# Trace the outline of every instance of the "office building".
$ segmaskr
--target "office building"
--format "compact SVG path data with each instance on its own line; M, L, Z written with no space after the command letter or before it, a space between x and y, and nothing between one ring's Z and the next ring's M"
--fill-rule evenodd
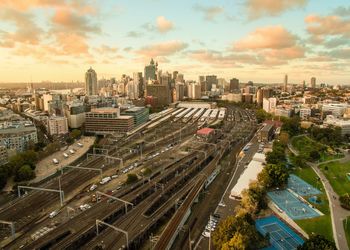
M257 90L257 94L256 101L258 105L259 106L261 107L263 103L263 89L260 88Z
M67 134L68 132L68 122L66 117L62 116L50 116L48 120L48 131L50 135L58 135Z
M274 129L273 131L273 125L270 124L266 124L259 132L258 136L259 140L259 141L266 142L267 142L272 139Z
M171 95L170 90L168 85L158 84L149 84L146 86L147 92L147 96L152 96L153 98L154 103L156 107L162 107L166 106L170 103L170 99Z
M284 78L284 84L283 91L286 92L288 91L288 75L286 74Z
M17 122L5 122L0 125L0 145L4 146L8 149L13 149L19 152L22 152L26 150L29 143L34 143L34 144L38 142L37 134L37 130L34 124L30 122L26 121L19 121Z
M231 78L233 79L230 79L229 92L231 92L231 93L239 90L239 80L235 78Z
M5 164L8 163L8 154L7 150L5 146L1 145L0 148L0 166Z
M157 65L154 61L153 58L152 58L149 65L145 66L144 71L145 80L146 82L150 80L155 80L156 78Z
M314 88L312 89L316 88L316 78L314 77L312 77L310 82L311 88Z
M133 75L133 80L138 89L138 96L135 98L139 98L144 97L145 89L142 73L143 72L134 72Z
M95 71L90 67L90 69L86 72L85 77L85 87L86 95L88 96L92 95L96 95L98 94L97 85L97 75Z
M346 120L337 118L331 115L327 115L326 119L324 120L324 124L326 124L338 127L341 129L341 134L342 136L346 135L350 135L350 120Z
M85 116L85 131L87 132L99 134L107 134L119 132L127 132L133 129L134 125L134 117L126 115L122 116L120 114L120 108L97 108L90 111L92 112L87 112Z
M209 92L210 91L211 91L213 85L216 85L218 83L217 76L215 75L208 75L207 77L206 75L205 86L205 91Z
M84 124L85 120L85 114L87 107L84 103L85 102L78 100L74 100L76 101L67 102L65 106L65 112L64 110L65 115L67 118L68 126L71 128L79 128Z
M201 85L194 82L192 83L190 83L187 88L188 90L188 97L191 99L200 99L201 97L201 87L202 89Z
M121 116L131 116L133 117L134 127L136 127L148 121L149 119L149 109L144 107L135 107L125 110Z
M263 108L266 112L271 113L273 113L275 110L277 103L277 99L275 98L264 98L263 101Z

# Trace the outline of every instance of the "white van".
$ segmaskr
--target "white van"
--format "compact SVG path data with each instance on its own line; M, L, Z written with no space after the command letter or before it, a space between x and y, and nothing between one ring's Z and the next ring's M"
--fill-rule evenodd
M83 147L83 144L78 142L77 144L79 147Z
M101 183L102 185L108 183L110 180L111 182L111 177L107 176L109 177L105 177L100 181L100 185Z
M63 153L63 155L66 159L67 158L70 156L66 153Z
M49 218L54 218L58 213L58 211L56 210L54 211L49 214Z
M69 150L70 154L74 154L76 152L72 149Z
M52 160L54 164L58 164L60 162L55 158Z

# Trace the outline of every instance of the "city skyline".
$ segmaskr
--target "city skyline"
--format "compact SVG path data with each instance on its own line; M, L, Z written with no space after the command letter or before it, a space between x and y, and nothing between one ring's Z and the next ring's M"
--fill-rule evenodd
M227 79L235 77L244 82L251 80L258 82L271 83L283 82L284 75L288 73L288 82L295 83L309 82L314 75L318 83L343 84L349 83L350 26L350 7L346 0L319 3L315 1L300 0L286 1L251 0L241 1L218 1L214 3L207 1L186 1L168 2L157 0L135 1L104 1L102 5L97 1L39 1L1 1L0 6L0 49L3 59L0 64L1 82L78 81L84 81L84 72L91 67L97 72L99 78L119 77L123 74L131 75L135 72L143 71L144 66L153 58L158 61L160 70L172 72L176 70L185 75L185 79L197 80L199 75L207 75L214 74Z

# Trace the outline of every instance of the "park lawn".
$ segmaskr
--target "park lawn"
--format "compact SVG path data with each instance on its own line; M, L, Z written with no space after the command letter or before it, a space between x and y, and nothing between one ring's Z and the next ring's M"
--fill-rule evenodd
M345 155L341 154L337 154L333 155L328 153L326 150L327 146L316 141L307 136L296 136L298 137L294 137L290 140L294 148L298 150L299 153L307 159L309 158L309 156L310 152L315 151L315 150L319 152L320 156L320 162L328 161L330 160L342 158Z
M350 162L342 163L338 162L340 161L334 161L336 162L326 163L319 166L322 171L332 186L334 190L338 195L342 195L346 193L350 193L350 180L347 178L346 173L350 173ZM328 168L328 170L325 170L326 165Z
M346 220L347 219L343 220L343 223L344 227L347 240L348 244L349 247L350 245L350 217L348 217L347 220L348 220L346 224Z
M292 173L298 176L302 179L318 189L323 193L317 196L321 198L322 202L321 204L316 204L310 203L325 215L318 217L309 219L299 220L294 220L306 233L310 235L313 233L319 234L324 236L328 239L333 241L333 236L331 218L330 214L329 207L328 199L323 187L322 183L318 179L318 177L311 167L304 168L297 168L292 171ZM308 197L303 197L307 200Z

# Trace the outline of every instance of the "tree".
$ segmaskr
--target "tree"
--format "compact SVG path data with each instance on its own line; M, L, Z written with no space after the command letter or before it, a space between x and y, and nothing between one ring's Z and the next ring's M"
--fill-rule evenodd
M262 186L257 182L254 182L250 183L249 188L243 191L242 193L242 197L241 206L249 213L258 213L263 209L267 207L266 195L266 191L264 187Z
M267 189L269 188L282 187L286 185L289 177L289 174L286 167L280 164L268 164L262 171L258 176L258 180L261 185L262 185Z
M283 120L282 131L286 131L290 136L294 136L299 134L301 131L300 122L300 118L295 116L296 117L288 118L283 118Z
M70 133L70 137L74 139L78 139L81 135L81 131L79 129L75 129Z
M330 241L323 236L321 235L311 235L311 237L305 241L303 245L300 246L296 249L301 250L321 250L319 249L326 250L335 250L337 249L335 243L332 241Z
M309 156L312 161L316 161L320 159L321 156L320 155L318 151L314 150L310 152L309 155Z
M298 167L303 168L307 166L305 158L301 155L297 155L293 157L293 163L295 167Z
M18 182L30 180L34 178L35 178L35 173L31 167L29 166L31 165L23 165L23 166L19 168L15 174L15 181Z
M45 149L45 150L47 153L48 154L52 154L59 150L60 150L60 143L58 142L54 142L49 144L48 144Z
M258 123L262 123L264 121L272 118L272 115L271 114L266 112L264 109L258 109L256 112L256 116Z
M22 158L24 159L25 163L31 166L33 170L34 168L35 170L35 165L38 160L38 155L35 151L31 150L28 150L21 153Z
M4 188L5 187L7 183L8 173L7 169L3 166L1 166L0 169L0 190Z
M339 200L341 204L341 206L345 208L346 209L350 210L350 194L348 193L345 194L339 197Z
M278 137L280 143L286 146L288 144L289 138L289 134L286 132L282 131Z
M127 177L126 184L130 184L135 183L138 179L137 175L135 174L128 174Z

